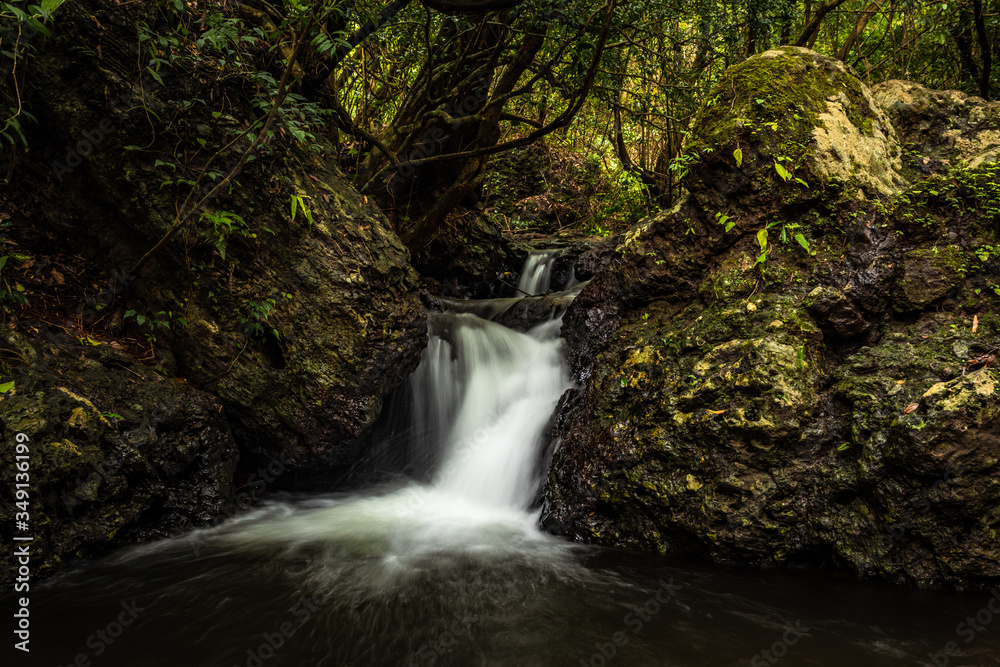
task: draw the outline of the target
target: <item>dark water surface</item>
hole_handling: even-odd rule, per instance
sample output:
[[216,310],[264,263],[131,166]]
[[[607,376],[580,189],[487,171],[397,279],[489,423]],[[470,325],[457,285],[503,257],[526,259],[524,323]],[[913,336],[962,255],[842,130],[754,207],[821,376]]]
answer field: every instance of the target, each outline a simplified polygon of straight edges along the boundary
[[[1000,665],[1000,615],[989,612],[990,595],[922,592],[811,575],[747,572],[687,566],[572,545],[538,532],[529,513],[483,509],[429,487],[411,486],[379,494],[287,498],[219,528],[129,550],[61,576],[32,591],[32,665],[86,664],[114,666],[445,665],[550,666],[610,665]],[[958,655],[940,653],[953,641]]]

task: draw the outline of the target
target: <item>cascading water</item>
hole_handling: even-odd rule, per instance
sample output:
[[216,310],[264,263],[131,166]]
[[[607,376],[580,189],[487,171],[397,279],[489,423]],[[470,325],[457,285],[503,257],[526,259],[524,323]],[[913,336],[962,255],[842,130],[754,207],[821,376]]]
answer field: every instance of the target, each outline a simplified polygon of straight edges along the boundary
[[536,295],[546,292],[550,287],[552,270],[559,251],[549,250],[542,250],[529,253],[522,271],[517,288],[520,295]]
[[[870,589],[825,580],[671,567],[607,552],[583,549],[539,532],[531,503],[537,489],[547,428],[559,397],[570,385],[561,355],[558,315],[522,334],[454,306],[450,312],[431,314],[429,344],[409,384],[411,435],[433,467],[423,479],[353,494],[279,498],[222,525],[130,549],[31,589],[32,664],[89,664],[156,667],[401,666],[592,667],[615,664],[640,667],[769,664],[760,653],[786,640],[784,664],[885,666],[913,664],[954,637],[954,623],[935,627],[928,618],[961,618],[982,601],[977,598],[927,598],[913,592],[881,592],[876,606]],[[553,252],[529,255],[519,285],[532,295],[549,289]],[[962,654],[978,664],[996,664],[1000,643],[977,635],[977,644]],[[138,621],[98,644],[97,638],[122,616],[123,603],[138,611]],[[501,314],[509,303],[467,308],[476,312]],[[807,629],[788,645],[790,624]],[[900,627],[884,627],[887,606]],[[558,299],[572,299],[577,287]]]
[[444,434],[442,466],[435,478],[434,487],[490,507],[527,509],[537,486],[538,457],[544,430],[561,395],[569,386],[558,339],[559,319],[544,323],[523,334],[471,314],[440,313],[431,317],[429,346],[410,385],[418,404],[415,411],[419,420],[433,422],[436,431]]

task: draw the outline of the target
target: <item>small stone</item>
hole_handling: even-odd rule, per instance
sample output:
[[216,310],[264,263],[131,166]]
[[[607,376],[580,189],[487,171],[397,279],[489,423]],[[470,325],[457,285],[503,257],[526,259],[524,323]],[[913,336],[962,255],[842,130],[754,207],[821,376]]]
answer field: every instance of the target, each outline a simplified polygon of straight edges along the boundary
[[691,491],[696,491],[702,488],[703,484],[698,481],[693,475],[687,474],[685,477],[686,484],[686,488]]
[[85,411],[82,407],[77,407],[72,410],[71,414],[68,420],[69,425],[76,428],[85,428],[89,420],[89,419]]

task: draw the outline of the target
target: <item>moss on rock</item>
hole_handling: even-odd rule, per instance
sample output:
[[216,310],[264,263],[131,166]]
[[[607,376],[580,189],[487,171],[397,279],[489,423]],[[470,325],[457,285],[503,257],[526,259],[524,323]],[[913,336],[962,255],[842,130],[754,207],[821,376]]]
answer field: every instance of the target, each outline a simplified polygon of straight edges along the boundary
[[831,188],[856,193],[859,188],[869,195],[888,195],[903,188],[901,152],[892,126],[857,76],[840,62],[797,47],[783,47],[760,54],[728,70],[711,93],[695,120],[693,133],[684,150],[691,164],[686,184],[692,193],[712,204],[737,203],[743,209],[751,199],[763,195],[779,206],[815,199]]

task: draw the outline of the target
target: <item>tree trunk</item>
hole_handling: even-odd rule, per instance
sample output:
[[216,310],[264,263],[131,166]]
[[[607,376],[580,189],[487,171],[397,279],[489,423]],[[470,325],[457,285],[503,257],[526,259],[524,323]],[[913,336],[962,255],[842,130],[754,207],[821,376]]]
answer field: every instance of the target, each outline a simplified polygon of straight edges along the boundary
[[979,67],[973,56],[972,50],[971,35],[973,31],[973,22],[972,15],[964,10],[959,13],[959,19],[952,31],[952,36],[957,44],[960,61],[967,77],[978,84],[980,77]]
[[832,0],[816,9],[811,19],[805,26],[795,42],[795,46],[809,46],[813,44],[819,32],[823,19],[832,11],[847,1],[845,0]]
[[991,44],[985,27],[985,23],[983,15],[983,5],[982,0],[973,0],[974,15],[975,27],[980,49],[982,66],[979,86],[980,96],[986,100],[990,100],[990,80],[992,60]]
[[863,10],[858,15],[852,31],[839,51],[837,56],[841,61],[846,62],[851,50],[853,49],[864,30],[870,21],[877,13],[881,8],[878,2],[872,2]]

